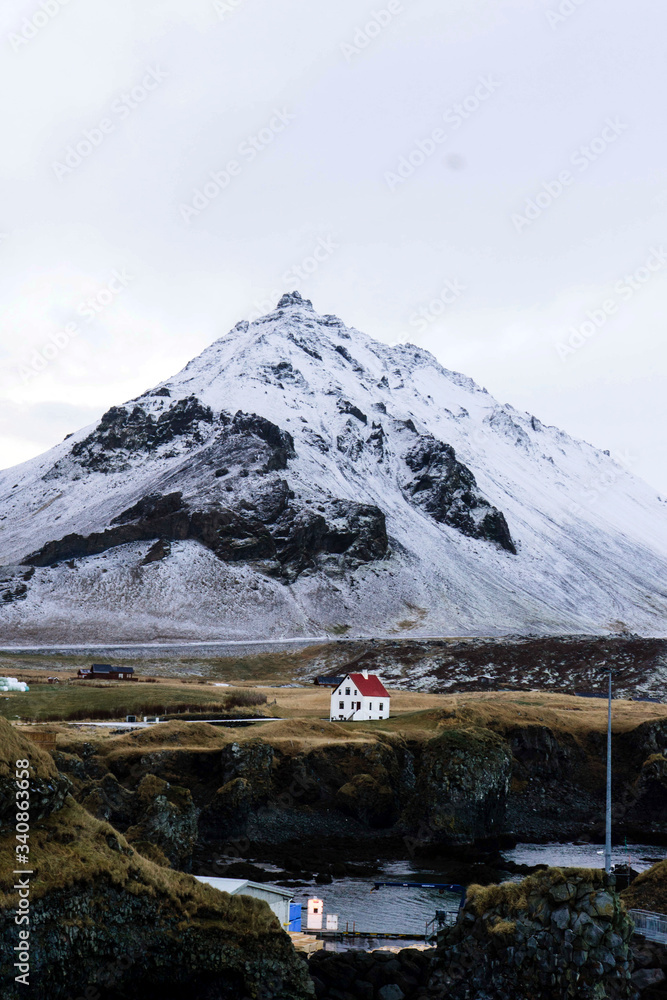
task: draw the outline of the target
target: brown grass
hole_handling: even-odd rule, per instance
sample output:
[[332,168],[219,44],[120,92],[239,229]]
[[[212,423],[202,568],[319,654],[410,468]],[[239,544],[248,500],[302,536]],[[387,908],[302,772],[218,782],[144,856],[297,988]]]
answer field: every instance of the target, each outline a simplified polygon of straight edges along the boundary
[[51,755],[43,750],[35,743],[29,740],[28,736],[23,734],[20,729],[11,725],[5,720],[0,717],[0,777],[6,778],[15,774],[16,760],[29,758],[33,778],[51,778],[56,777],[58,773]]
[[[214,926],[237,935],[254,935],[281,930],[277,919],[264,903],[249,897],[228,895],[196,881],[193,877],[156,864],[134,849],[123,836],[107,823],[96,820],[70,797],[64,808],[33,827],[31,834],[31,898],[34,903],[48,893],[81,885],[99,886],[105,882],[136,896],[157,900],[184,923]],[[14,869],[14,841],[12,837],[0,839],[0,907],[15,908],[18,898],[13,888],[14,876],[8,874]]]
[[497,907],[500,908],[507,914],[512,916],[527,908],[529,896],[535,892],[544,893],[549,887],[565,883],[572,878],[589,882],[595,886],[604,884],[605,873],[598,869],[572,868],[551,868],[529,876],[520,883],[510,882],[481,886],[476,884],[468,886],[467,899],[478,917]]
[[639,875],[626,890],[621,893],[621,897],[627,908],[644,909],[667,915],[667,861],[662,861]]

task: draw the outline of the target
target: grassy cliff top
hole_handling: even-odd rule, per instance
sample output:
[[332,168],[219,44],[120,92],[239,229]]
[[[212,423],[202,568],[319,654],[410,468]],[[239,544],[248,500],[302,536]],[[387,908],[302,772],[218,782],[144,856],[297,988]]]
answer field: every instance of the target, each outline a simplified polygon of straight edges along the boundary
[[[135,851],[123,836],[107,823],[98,821],[70,797],[65,806],[32,828],[30,841],[31,897],[33,904],[50,893],[88,885],[96,889],[107,883],[130,894],[157,902],[165,916],[182,924],[208,926],[236,935],[277,933],[281,930],[277,919],[266,904],[250,897],[228,895],[198,882],[194,877],[155,864]],[[14,837],[4,837],[0,845],[0,908],[15,908],[18,898],[12,887],[16,877],[10,874],[15,867]]]
[[622,892],[621,896],[627,908],[644,909],[667,915],[667,861],[663,861],[654,865],[649,869],[638,876],[627,889]]
[[508,914],[515,915],[520,911],[527,909],[530,896],[534,894],[547,895],[550,889],[568,883],[590,883],[595,889],[607,886],[607,876],[603,870],[582,868],[549,868],[529,876],[521,882],[506,882],[484,886],[472,885],[468,887],[467,902],[479,917],[496,906]]
[[33,777],[46,779],[56,777],[58,773],[51,755],[43,750],[29,739],[21,730],[13,726],[4,719],[0,717],[0,779],[5,778],[14,779],[16,761],[22,759],[29,759],[33,772]]

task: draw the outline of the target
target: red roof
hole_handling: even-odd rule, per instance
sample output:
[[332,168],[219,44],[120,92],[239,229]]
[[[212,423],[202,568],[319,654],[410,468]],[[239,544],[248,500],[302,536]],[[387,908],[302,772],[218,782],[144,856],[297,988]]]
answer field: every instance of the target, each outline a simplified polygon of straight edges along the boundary
[[389,695],[379,678],[375,675],[370,675],[366,678],[360,673],[352,673],[348,675],[359,691],[362,696],[373,697],[389,697]]

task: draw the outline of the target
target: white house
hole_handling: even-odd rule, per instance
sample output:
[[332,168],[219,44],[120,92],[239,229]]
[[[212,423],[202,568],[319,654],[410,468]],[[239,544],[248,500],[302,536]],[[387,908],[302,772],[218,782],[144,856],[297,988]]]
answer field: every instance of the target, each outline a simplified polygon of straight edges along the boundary
[[264,900],[275,914],[286,931],[291,928],[291,913],[290,906],[294,891],[272,885],[257,883],[247,880],[218,877],[194,876],[198,881],[209,885],[216,889],[234,895],[246,895]]
[[369,675],[367,671],[348,674],[333,692],[331,696],[330,721],[367,721],[389,718],[390,698],[386,689],[377,675]]

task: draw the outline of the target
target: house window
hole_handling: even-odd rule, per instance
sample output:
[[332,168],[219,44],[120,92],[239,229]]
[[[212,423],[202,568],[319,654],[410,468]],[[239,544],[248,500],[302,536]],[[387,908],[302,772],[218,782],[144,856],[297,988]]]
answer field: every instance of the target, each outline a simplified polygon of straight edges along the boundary
[[344,709],[345,706],[344,701],[340,701],[339,704],[339,709]]
[[345,689],[345,695],[350,695],[350,688],[348,687],[346,688]]
[[371,703],[370,701],[368,706],[369,710],[372,710],[372,701]]
[[383,711],[384,706],[382,701],[381,703],[380,701],[379,706],[379,710],[382,711]]
[[356,688],[354,691],[354,695],[357,696],[358,694],[358,692]]

